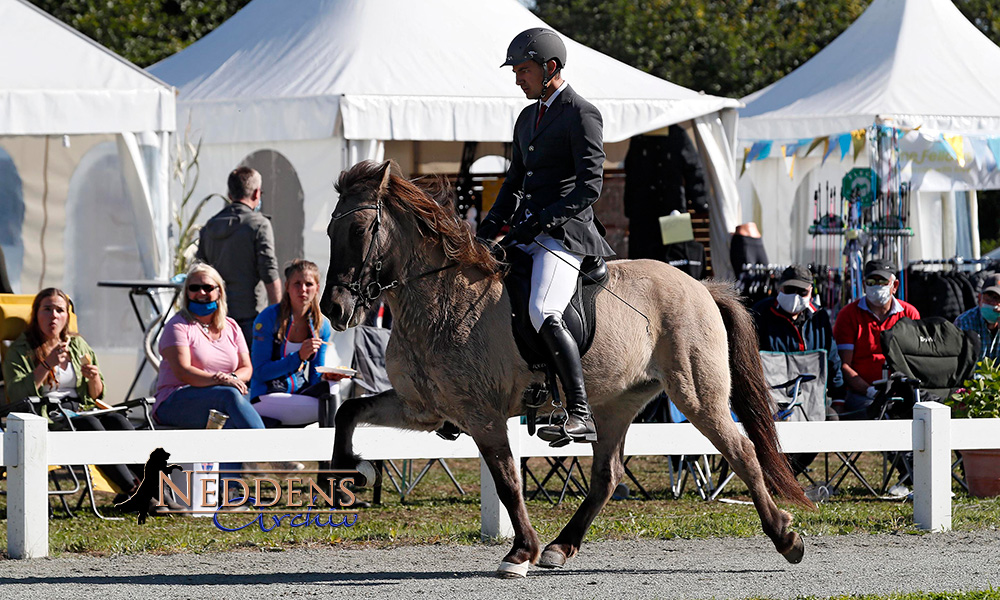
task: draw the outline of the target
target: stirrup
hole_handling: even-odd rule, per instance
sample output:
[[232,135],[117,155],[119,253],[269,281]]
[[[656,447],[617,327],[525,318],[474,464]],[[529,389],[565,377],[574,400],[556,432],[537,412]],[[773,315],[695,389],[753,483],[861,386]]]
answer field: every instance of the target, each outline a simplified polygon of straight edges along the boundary
[[575,437],[568,434],[565,429],[565,423],[558,425],[551,425],[539,428],[537,434],[540,439],[549,442],[550,447],[558,448],[566,445],[571,442],[586,443],[593,443],[597,441],[597,432],[589,433]]

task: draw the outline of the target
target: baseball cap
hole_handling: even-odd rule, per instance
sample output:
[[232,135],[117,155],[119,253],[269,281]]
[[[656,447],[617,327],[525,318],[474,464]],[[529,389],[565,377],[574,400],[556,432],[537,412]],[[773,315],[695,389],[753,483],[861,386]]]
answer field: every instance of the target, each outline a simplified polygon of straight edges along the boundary
[[801,265],[793,265],[786,268],[781,275],[778,284],[779,287],[789,286],[807,290],[812,288],[812,274],[807,268]]
[[872,276],[878,276],[888,280],[892,279],[895,275],[897,270],[895,264],[888,260],[884,259],[872,259],[865,264],[864,273],[865,278]]
[[993,274],[984,279],[982,286],[981,293],[991,292],[1000,296],[1000,274]]

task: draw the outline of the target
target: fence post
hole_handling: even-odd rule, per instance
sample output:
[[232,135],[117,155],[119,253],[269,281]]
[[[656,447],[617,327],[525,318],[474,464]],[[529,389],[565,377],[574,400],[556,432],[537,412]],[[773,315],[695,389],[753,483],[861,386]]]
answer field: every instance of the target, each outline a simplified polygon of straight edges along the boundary
[[913,436],[914,521],[918,528],[930,531],[946,531],[951,529],[951,454],[950,431],[950,408],[938,402],[921,402],[914,405]]
[[[506,508],[501,502],[491,473],[485,461],[480,456],[481,474],[481,535],[483,540],[513,537],[514,531]],[[521,428],[520,419],[516,417],[507,421],[507,428],[508,438],[515,467],[519,475],[521,466],[520,436]]]
[[4,455],[7,466],[7,554],[12,559],[38,558],[48,556],[47,437],[48,422],[45,418],[31,414],[11,413],[7,420],[7,429],[4,437]]

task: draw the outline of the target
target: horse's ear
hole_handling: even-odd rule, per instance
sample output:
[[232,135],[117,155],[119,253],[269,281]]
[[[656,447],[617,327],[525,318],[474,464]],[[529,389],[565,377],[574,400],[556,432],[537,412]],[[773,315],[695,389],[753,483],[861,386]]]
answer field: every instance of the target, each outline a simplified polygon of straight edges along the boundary
[[381,182],[378,191],[378,195],[385,193],[388,189],[392,168],[391,169],[392,161],[387,159],[380,167],[381,175]]

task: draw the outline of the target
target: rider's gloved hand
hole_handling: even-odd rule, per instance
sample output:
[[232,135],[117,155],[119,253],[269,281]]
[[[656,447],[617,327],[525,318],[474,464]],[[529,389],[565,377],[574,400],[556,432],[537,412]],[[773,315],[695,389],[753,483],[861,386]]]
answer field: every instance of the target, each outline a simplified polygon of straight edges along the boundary
[[524,219],[511,229],[507,237],[520,244],[530,244],[541,231],[541,224],[538,215],[532,214]]
[[500,232],[502,225],[498,220],[487,216],[479,226],[477,229],[476,236],[479,239],[492,242]]

